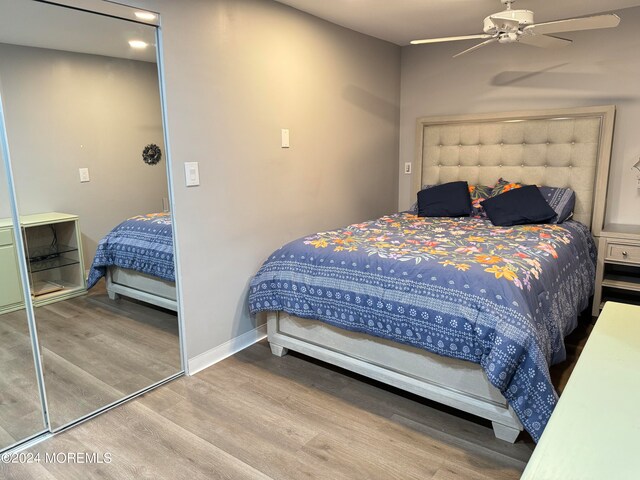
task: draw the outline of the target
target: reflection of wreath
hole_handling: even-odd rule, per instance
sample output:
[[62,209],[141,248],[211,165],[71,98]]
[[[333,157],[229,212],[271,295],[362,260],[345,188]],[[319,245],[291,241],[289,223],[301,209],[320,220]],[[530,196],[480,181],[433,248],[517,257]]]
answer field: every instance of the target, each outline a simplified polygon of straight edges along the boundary
[[154,144],[148,144],[144,149],[142,155],[143,160],[146,164],[151,165],[155,165],[161,160],[162,154],[160,147]]

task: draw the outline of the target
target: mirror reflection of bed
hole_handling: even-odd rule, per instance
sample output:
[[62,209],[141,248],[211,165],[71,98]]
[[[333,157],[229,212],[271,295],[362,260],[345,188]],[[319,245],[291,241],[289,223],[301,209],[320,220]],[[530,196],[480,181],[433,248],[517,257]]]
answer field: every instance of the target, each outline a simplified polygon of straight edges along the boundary
[[[0,5],[21,29],[6,28],[0,34],[0,72],[11,161],[36,326],[41,352],[51,429],[55,431],[128,396],[177,375],[182,370],[175,288],[172,230],[167,177],[167,166],[155,45],[155,27],[43,3],[2,0]],[[104,253],[101,241],[126,222],[133,222],[133,243],[126,245],[115,264],[101,263],[99,272],[91,268],[97,255]],[[73,24],[83,39],[77,42],[62,33]],[[147,48],[135,50],[129,44],[129,40],[143,41]],[[0,204],[0,218],[10,218],[7,203]],[[151,235],[145,240],[140,236],[143,230]],[[143,248],[151,257],[144,257]]]
[[176,298],[174,257],[173,253],[172,222],[170,212],[139,215],[130,218],[118,225],[100,240],[88,275],[88,288],[92,288],[100,278],[105,277],[107,291],[111,300],[116,300],[122,295],[174,311],[177,311]]

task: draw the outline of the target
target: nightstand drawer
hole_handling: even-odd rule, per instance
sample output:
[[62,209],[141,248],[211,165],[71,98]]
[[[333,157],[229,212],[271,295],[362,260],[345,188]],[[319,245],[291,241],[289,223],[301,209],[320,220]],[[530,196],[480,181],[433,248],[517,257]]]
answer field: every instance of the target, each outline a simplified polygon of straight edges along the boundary
[[614,243],[607,243],[607,260],[620,261],[630,263],[640,264],[640,246]]

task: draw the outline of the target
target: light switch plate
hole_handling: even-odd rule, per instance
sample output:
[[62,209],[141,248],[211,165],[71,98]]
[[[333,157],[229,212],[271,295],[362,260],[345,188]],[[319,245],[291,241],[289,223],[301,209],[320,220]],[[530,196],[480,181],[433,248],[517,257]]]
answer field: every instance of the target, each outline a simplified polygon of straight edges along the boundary
[[404,167],[404,173],[407,174],[407,175],[412,173],[412,163],[410,162],[405,162]]
[[185,174],[185,183],[187,187],[200,185],[199,174],[199,167],[198,162],[184,162]]
[[290,146],[290,137],[289,130],[287,129],[282,129],[281,132],[281,147],[284,148],[289,148]]
[[79,172],[80,182],[83,183],[90,182],[90,178],[89,169],[87,168],[79,168]]

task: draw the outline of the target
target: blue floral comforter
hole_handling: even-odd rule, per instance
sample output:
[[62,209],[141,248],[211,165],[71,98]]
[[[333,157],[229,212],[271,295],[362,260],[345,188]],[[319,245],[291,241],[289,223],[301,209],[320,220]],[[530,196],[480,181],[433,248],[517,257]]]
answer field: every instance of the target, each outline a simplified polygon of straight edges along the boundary
[[169,213],[154,213],[133,217],[123,222],[116,227],[100,241],[89,273],[88,282],[88,288],[92,287],[105,275],[107,266],[116,266],[134,270],[166,280],[175,281],[173,243],[171,217]]
[[575,328],[579,312],[586,308],[594,289],[596,249],[588,227],[571,220],[560,225],[534,225],[496,228],[487,220],[468,218],[421,218],[407,211],[337,230],[320,233],[291,242],[273,253],[263,265],[251,283],[249,301],[251,313],[270,310],[283,311],[300,317],[316,319],[347,330],[366,333],[448,356],[480,364],[491,383],[501,391],[533,438],[538,441],[559,398],[548,375],[550,365],[563,361],[566,355],[563,338]]

